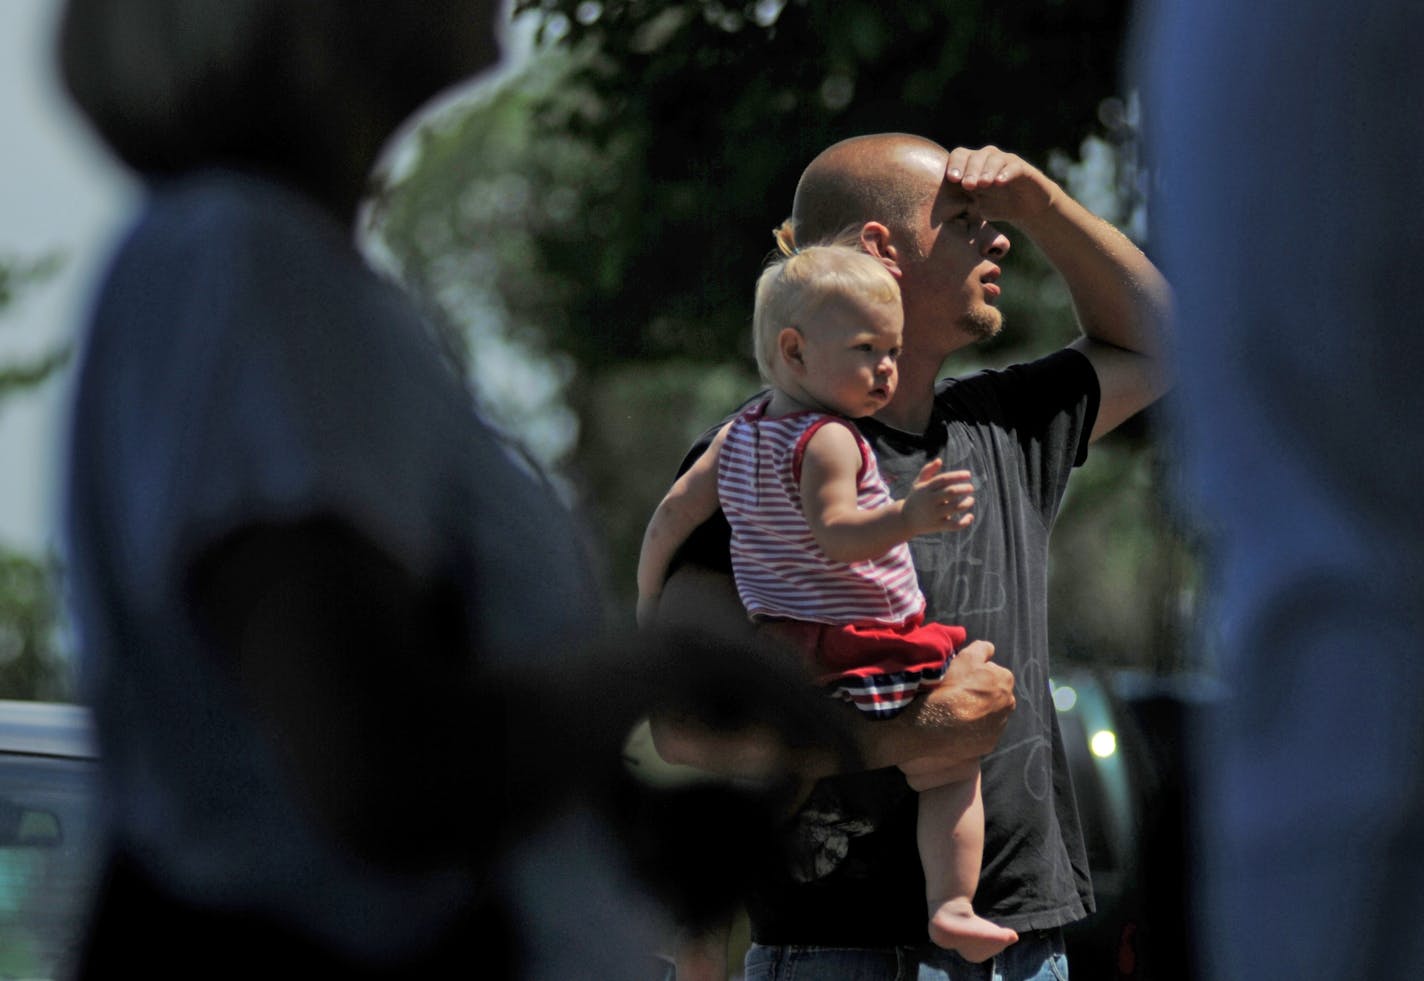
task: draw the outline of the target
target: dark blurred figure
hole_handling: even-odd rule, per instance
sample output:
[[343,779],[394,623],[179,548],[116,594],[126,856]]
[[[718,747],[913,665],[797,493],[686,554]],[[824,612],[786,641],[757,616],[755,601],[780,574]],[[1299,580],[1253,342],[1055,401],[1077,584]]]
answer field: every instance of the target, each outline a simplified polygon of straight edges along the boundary
[[[631,846],[645,867],[658,864],[675,825],[619,777],[621,737],[662,680],[654,674],[629,685],[580,653],[599,635],[600,603],[576,528],[540,479],[475,417],[468,395],[409,301],[368,269],[352,245],[352,223],[374,162],[393,130],[424,102],[497,59],[494,1],[70,0],[61,25],[60,60],[66,85],[106,142],[148,185],[145,207],[113,258],[87,330],[73,421],[66,529],[85,696],[94,704],[102,743],[111,847],[78,973],[84,977],[142,976],[646,977],[652,961],[639,959],[659,916],[630,877],[628,828],[651,828]],[[695,889],[694,871],[665,886]]]
[[1200,850],[1194,920],[1199,977],[1216,979],[1404,977],[1424,958],[1424,619],[1424,384],[1424,226],[1416,214],[1424,193],[1424,125],[1410,100],[1424,88],[1424,4],[1373,0],[1348,5],[1296,0],[1171,0],[1145,6],[1137,69],[1146,84],[1150,152],[1162,180],[1153,201],[1153,236],[1180,298],[1180,380],[1175,408],[1185,465],[1184,497],[1211,537],[1211,631],[1204,640],[1220,653],[1217,668],[1233,697],[1196,735],[1195,829]]

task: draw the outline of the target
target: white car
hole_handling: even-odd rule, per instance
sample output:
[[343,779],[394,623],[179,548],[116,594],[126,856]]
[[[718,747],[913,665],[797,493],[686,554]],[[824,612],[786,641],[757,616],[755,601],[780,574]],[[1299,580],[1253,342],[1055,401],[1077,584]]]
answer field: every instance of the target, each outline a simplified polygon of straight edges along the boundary
[[65,704],[0,700],[0,979],[45,979],[65,976],[77,944],[94,880],[98,855],[95,808],[98,768],[90,715],[84,707]]

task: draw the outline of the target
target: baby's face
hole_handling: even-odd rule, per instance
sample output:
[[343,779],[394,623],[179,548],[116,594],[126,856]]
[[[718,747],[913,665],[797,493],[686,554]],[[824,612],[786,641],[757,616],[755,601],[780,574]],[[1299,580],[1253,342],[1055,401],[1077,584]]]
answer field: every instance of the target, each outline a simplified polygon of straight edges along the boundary
[[818,309],[813,322],[802,327],[805,373],[800,382],[805,392],[824,408],[850,418],[869,416],[883,408],[893,397],[897,381],[897,361],[903,345],[903,312],[899,303],[854,299],[835,299]]

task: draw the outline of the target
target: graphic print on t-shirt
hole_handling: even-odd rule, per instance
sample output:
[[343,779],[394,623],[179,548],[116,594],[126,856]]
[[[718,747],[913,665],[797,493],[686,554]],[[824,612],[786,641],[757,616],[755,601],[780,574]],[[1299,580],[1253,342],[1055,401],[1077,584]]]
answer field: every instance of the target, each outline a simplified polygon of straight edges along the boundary
[[[1001,572],[991,570],[986,560],[996,519],[992,510],[998,506],[988,495],[976,493],[974,520],[968,528],[917,537],[909,543],[922,590],[931,601],[925,617],[939,622],[961,624],[970,619],[1003,612],[1007,605],[1007,594]],[[904,499],[927,459],[923,454],[901,457],[878,457],[881,472],[895,500]],[[943,471],[970,470],[977,488],[982,488],[985,464],[967,445],[957,459],[944,459]]]
[[[1052,712],[1051,703],[1031,696],[1038,686],[1048,684],[1040,664],[1020,663],[1012,655],[1011,637],[986,625],[1007,626],[1000,618],[1010,615],[1005,577],[1014,573],[1005,565],[1009,548],[1005,539],[1008,517],[1001,513],[1005,503],[996,482],[1018,479],[1010,461],[989,462],[972,441],[960,437],[954,425],[949,425],[941,458],[944,471],[969,470],[975,485],[974,521],[965,529],[920,536],[909,542],[920,585],[929,602],[925,617],[939,622],[965,625],[970,631],[970,639],[985,639],[996,644],[996,655],[1015,669],[1015,692],[1021,712]],[[1021,758],[1023,792],[1032,800],[1046,800],[1052,792],[1052,755],[1045,724],[1012,726],[987,758]],[[899,455],[879,448],[877,457],[881,472],[895,499],[903,499],[931,455],[929,451]]]

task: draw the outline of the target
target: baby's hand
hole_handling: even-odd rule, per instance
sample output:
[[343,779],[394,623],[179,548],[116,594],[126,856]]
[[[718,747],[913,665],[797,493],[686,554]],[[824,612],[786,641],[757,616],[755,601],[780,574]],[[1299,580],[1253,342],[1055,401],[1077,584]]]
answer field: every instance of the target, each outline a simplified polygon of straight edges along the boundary
[[937,458],[928,462],[922,469],[902,503],[902,514],[909,533],[907,537],[946,530],[959,530],[969,526],[973,519],[972,508],[974,504],[972,474],[966,470],[941,472],[943,461]]

